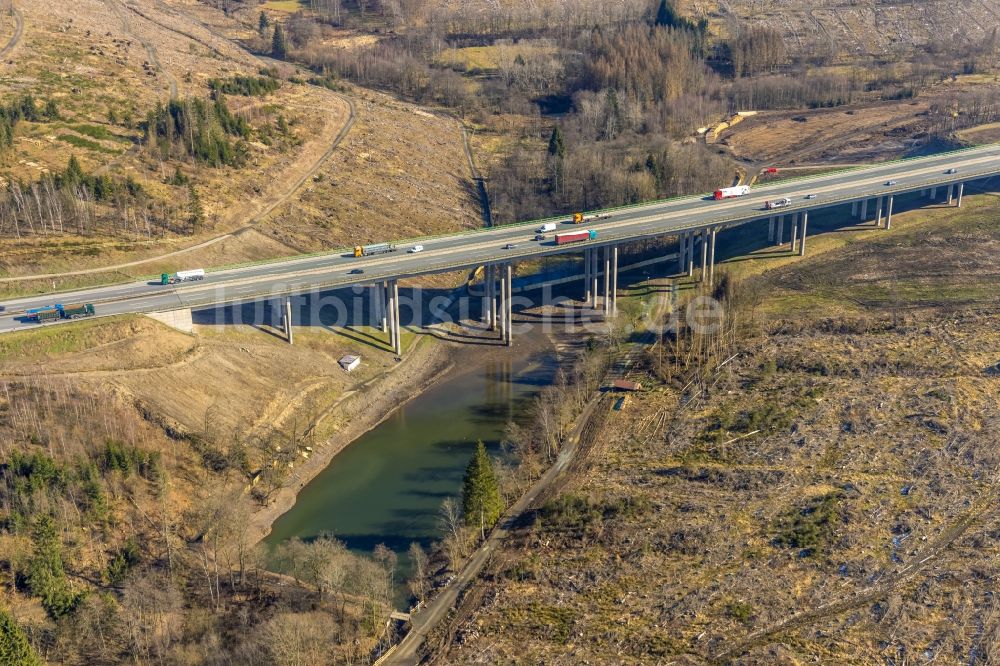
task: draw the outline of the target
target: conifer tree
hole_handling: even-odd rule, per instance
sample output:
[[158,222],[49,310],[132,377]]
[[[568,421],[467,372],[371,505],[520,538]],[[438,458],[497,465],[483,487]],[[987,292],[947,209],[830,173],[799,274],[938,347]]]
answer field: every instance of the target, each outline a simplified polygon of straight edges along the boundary
[[42,663],[33,650],[23,630],[6,611],[0,609],[0,666],[38,666]]
[[272,56],[278,59],[284,59],[287,54],[287,43],[282,29],[280,24],[276,24],[272,38]]
[[553,129],[548,146],[548,154],[554,157],[563,158],[565,155],[565,148],[563,136],[558,125],[555,125]]
[[664,27],[677,27],[677,15],[670,1],[668,0],[661,0],[657,12],[654,25]]
[[478,523],[483,537],[487,528],[493,528],[503,511],[503,505],[494,469],[483,442],[479,441],[475,452],[466,469],[462,494],[462,508],[466,524],[472,526]]

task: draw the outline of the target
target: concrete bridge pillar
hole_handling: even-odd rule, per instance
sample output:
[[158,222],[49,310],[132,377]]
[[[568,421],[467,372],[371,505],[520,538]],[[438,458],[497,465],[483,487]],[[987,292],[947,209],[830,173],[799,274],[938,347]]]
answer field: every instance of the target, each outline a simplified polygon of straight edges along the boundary
[[862,200],[861,205],[860,219],[862,222],[867,220],[868,198]]
[[[701,241],[701,262],[700,281],[704,282],[707,276],[706,272],[707,266],[708,239],[709,233],[709,229],[703,229],[701,233],[702,238]],[[772,232],[771,236],[773,239],[773,229],[774,217],[771,218],[772,226]]]
[[284,327],[284,331],[288,344],[292,345],[293,343],[292,323],[291,310],[291,302],[290,298],[285,300],[283,320]]
[[962,198],[964,190],[964,183],[958,183],[958,187],[956,205],[957,207],[961,207]]
[[512,264],[508,263],[505,266],[505,273],[506,289],[505,296],[506,308],[505,312],[506,326],[506,336],[504,342],[505,346],[510,346],[512,342]]
[[385,329],[383,325],[383,309],[381,301],[382,290],[380,284],[375,284],[370,286],[370,324],[384,333]]
[[851,216],[853,217],[857,217],[858,213],[858,201],[853,201],[851,205]]
[[715,253],[716,243],[717,227],[713,227],[710,232],[709,263],[709,278],[708,283],[709,287],[713,287],[714,279]]
[[796,250],[799,220],[799,213],[794,213],[790,215],[791,236],[790,241],[790,250],[793,254]]
[[603,269],[604,273],[603,296],[603,302],[604,314],[607,318],[611,313],[610,283],[611,275],[611,248],[606,246],[603,251]]
[[678,239],[678,264],[677,271],[679,274],[685,272],[685,264],[687,252],[686,250],[687,246],[687,232],[680,232]]
[[773,242],[774,238],[775,228],[775,218],[773,215],[769,218],[768,237],[768,242]]
[[596,310],[597,306],[598,296],[598,248],[592,248],[590,252],[590,261],[591,269],[590,273],[591,277],[591,308]]
[[383,281],[382,285],[375,288],[380,292],[379,300],[381,311],[380,310],[381,319],[381,329],[384,334],[389,332],[388,312],[389,302],[389,281]]
[[953,197],[954,185],[949,183],[947,191],[947,205],[951,205],[953,201]]
[[888,230],[891,228],[891,223],[892,215],[894,200],[894,195],[889,195],[888,200],[886,220],[886,224],[885,229]]
[[804,256],[806,248],[807,229],[808,219],[808,211],[802,211],[801,228],[801,234],[799,250],[799,256]]
[[501,265],[499,268],[500,275],[499,280],[499,311],[498,315],[500,339],[505,345],[507,340],[508,319],[507,318],[507,282],[505,266]]
[[389,346],[395,351],[397,348],[397,336],[398,332],[397,328],[398,316],[398,302],[395,296],[395,280],[390,280],[385,283],[386,287],[387,316],[389,331]]
[[777,215],[777,230],[774,242],[775,245],[779,246],[783,244],[783,239],[784,223],[785,215]]
[[482,303],[483,315],[483,319],[488,330],[492,328],[494,311],[491,291],[492,269],[491,265],[488,264],[483,266],[483,298]]
[[698,234],[694,231],[689,232],[688,251],[686,263],[686,268],[688,277],[693,277],[694,272],[695,254],[695,246],[698,239]]
[[401,329],[399,299],[398,280],[392,280],[392,295],[395,311],[393,317],[395,327],[394,340],[394,351],[397,356],[402,356]]
[[618,265],[619,249],[617,245],[612,247],[611,274],[611,316],[614,317],[617,315],[617,295],[618,273]]
[[930,199],[932,200],[936,199],[936,197],[937,187],[935,186],[931,188],[930,193]]
[[589,302],[591,297],[590,293],[591,285],[590,275],[591,269],[591,256],[590,258],[591,249],[584,250],[584,256],[583,260],[584,264],[584,303]]
[[883,214],[883,197],[877,197],[876,208],[876,227],[879,228],[881,227]]

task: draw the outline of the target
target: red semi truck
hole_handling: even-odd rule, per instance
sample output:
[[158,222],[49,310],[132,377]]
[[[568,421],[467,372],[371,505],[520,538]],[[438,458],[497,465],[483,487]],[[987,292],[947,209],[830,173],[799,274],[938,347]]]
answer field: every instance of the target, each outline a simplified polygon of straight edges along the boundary
[[580,231],[568,232],[555,235],[555,241],[557,245],[561,245],[570,243],[596,239],[597,235],[597,230],[582,230]]

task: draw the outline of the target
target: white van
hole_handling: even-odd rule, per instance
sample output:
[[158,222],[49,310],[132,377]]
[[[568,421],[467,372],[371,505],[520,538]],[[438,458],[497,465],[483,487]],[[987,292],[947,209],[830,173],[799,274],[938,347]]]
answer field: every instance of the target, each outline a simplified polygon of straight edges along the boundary
[[546,223],[536,229],[536,233],[542,234],[553,231],[557,230],[557,225],[554,223]]
[[409,253],[417,253],[423,251],[424,247],[423,246],[418,244],[419,245],[415,245],[408,250]]

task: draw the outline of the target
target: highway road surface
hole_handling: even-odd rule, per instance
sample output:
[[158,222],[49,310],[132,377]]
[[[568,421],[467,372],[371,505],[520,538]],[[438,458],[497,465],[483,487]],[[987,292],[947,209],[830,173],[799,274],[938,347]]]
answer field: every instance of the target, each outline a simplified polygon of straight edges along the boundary
[[[684,230],[733,225],[768,217],[773,213],[764,209],[765,201],[789,197],[793,204],[773,212],[780,214],[817,209],[870,197],[907,192],[1000,175],[1000,143],[966,150],[894,162],[753,188],[747,196],[715,202],[708,196],[686,197],[607,211],[608,218],[573,226],[566,218],[555,218],[559,232],[587,228],[598,230],[596,240],[557,247],[550,231],[544,241],[532,240],[542,220],[418,240],[424,249],[418,253],[406,252],[416,241],[396,240],[396,252],[357,259],[346,249],[318,256],[310,256],[209,272],[203,281],[160,286],[158,280],[87,289],[68,293],[48,294],[0,302],[0,332],[39,325],[24,321],[24,310],[59,303],[92,302],[100,315],[192,308],[294,294],[467,268],[487,263],[512,261],[546,255],[580,251],[585,248],[671,234]],[[199,267],[179,264],[176,269],[185,270]]]

